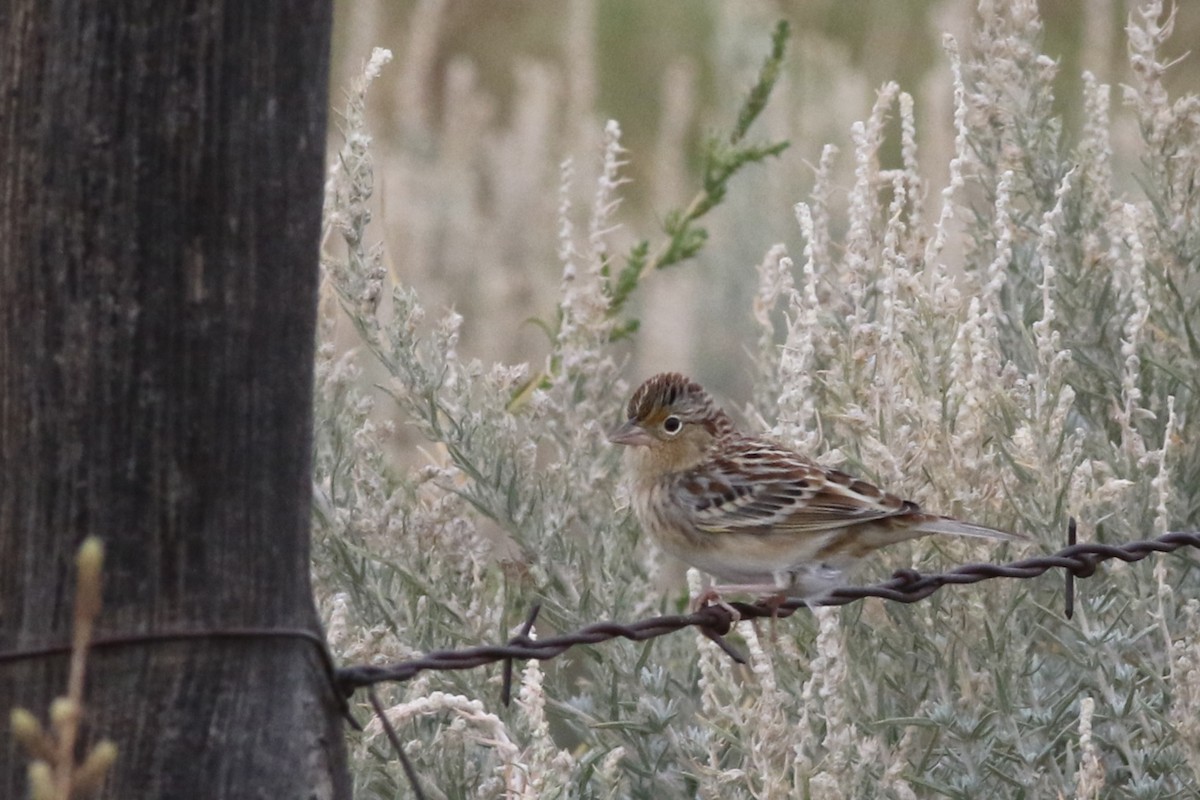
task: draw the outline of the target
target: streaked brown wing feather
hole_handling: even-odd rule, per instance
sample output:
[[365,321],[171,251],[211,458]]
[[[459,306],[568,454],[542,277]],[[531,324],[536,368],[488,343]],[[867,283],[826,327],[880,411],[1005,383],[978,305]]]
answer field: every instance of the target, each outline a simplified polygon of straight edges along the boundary
[[919,513],[917,506],[839,471],[825,469],[795,453],[763,440],[747,438],[726,442],[721,456],[681,475],[674,486],[678,500],[687,509],[694,527],[705,532],[787,532],[816,534],[888,517]]

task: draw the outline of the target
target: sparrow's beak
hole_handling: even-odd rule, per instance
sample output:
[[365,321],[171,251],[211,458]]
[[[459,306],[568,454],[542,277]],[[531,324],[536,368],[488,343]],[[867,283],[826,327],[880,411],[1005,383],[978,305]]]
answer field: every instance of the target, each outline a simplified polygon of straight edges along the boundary
[[649,446],[653,441],[652,437],[639,425],[634,420],[630,420],[611,431],[608,435],[609,441],[614,444],[637,446]]

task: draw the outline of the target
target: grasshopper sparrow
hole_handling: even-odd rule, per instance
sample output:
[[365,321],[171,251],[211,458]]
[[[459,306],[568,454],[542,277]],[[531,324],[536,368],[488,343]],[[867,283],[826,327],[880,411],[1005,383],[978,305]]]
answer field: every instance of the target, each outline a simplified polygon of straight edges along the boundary
[[843,472],[821,466],[802,455],[763,438],[742,434],[699,384],[677,373],[664,373],[647,380],[634,393],[627,407],[627,421],[609,434],[610,442],[628,446],[632,503],[642,527],[664,551],[722,581],[710,591],[768,592],[778,599],[793,596],[815,601],[843,582],[844,573],[853,564],[879,547],[932,534],[951,534],[1018,541],[1026,537],[923,511],[920,507]]

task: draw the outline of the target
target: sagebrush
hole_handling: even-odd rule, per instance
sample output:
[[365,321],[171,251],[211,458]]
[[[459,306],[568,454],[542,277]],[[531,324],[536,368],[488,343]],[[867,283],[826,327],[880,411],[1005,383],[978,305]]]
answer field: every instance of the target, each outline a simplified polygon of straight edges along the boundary
[[[1120,542],[1200,526],[1200,443],[1188,433],[1200,414],[1200,98],[1168,96],[1160,52],[1173,24],[1159,2],[1142,2],[1128,23],[1129,78],[1119,97],[1141,134],[1116,153],[1111,87],[1086,74],[1079,132],[1065,131],[1054,107],[1055,62],[1042,53],[1036,3],[980,2],[972,41],[944,40],[955,134],[950,151],[931,169],[912,94],[890,81],[837,147],[782,132],[814,167],[813,187],[794,208],[799,247],[760,241],[757,272],[738,267],[745,291],[728,330],[758,330],[741,341],[746,423],[940,512],[1031,535],[1027,549],[940,538],[894,547],[860,577],[1047,552],[1063,546],[1068,515],[1079,518],[1081,539]],[[1080,586],[1074,620],[1063,619],[1061,581],[1053,577],[947,589],[912,607],[870,601],[780,621],[774,634],[743,622],[734,634],[752,662],[740,669],[702,636],[685,633],[642,644],[614,642],[523,667],[514,706],[501,706],[498,669],[428,675],[389,689],[389,712],[430,797],[1190,797],[1200,793],[1200,579],[1195,553],[1107,565]],[[389,57],[378,50],[349,94],[326,203],[325,282],[317,376],[315,574],[335,653],[347,662],[401,659],[426,650],[504,641],[537,602],[544,607],[535,631],[545,635],[604,619],[629,620],[684,607],[688,596],[675,568],[648,550],[624,502],[618,453],[604,439],[639,373],[628,365],[684,301],[701,304],[704,279],[674,299],[655,289],[658,273],[638,272],[619,304],[646,323],[637,334],[614,309],[614,281],[629,243],[618,208],[628,159],[616,121],[600,126],[594,165],[571,160],[525,189],[556,209],[559,285],[541,363],[489,363],[459,354],[462,315],[430,311],[404,276],[405,253],[388,251],[370,224],[375,167],[365,114],[368,88]],[[355,739],[356,797],[401,798],[411,792],[377,724]],[[1113,166],[1138,164],[1134,188]],[[488,283],[486,252],[478,250],[477,279]],[[896,166],[881,167],[886,146],[900,154]],[[702,359],[705,326],[689,332]]]

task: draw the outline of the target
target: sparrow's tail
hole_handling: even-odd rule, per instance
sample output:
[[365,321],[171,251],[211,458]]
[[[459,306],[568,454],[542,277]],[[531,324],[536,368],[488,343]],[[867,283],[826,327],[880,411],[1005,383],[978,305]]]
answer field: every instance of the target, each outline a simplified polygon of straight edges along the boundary
[[945,534],[983,538],[1006,541],[1028,541],[1029,537],[1022,534],[1014,533],[963,521],[948,517],[936,517],[917,526],[917,530],[932,534]]

